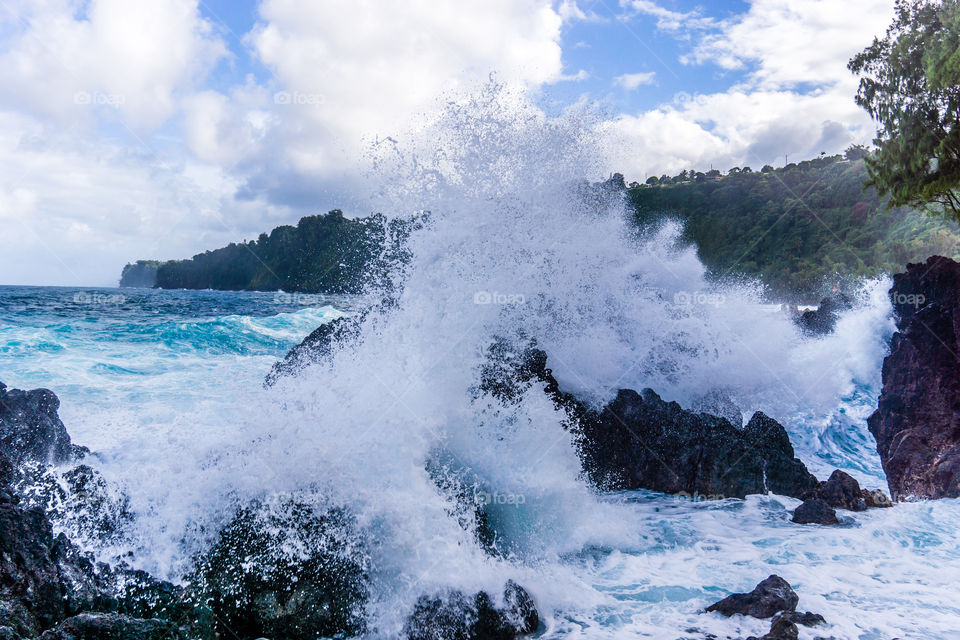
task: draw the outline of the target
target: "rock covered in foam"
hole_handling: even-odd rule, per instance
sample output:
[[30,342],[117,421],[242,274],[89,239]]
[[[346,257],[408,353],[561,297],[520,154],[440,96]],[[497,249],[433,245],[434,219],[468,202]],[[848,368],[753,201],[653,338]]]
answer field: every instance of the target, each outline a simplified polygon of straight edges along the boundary
[[59,400],[52,391],[45,389],[29,390],[9,389],[0,381],[0,447],[14,465],[30,460],[56,464],[72,460],[88,451],[84,448],[73,445],[65,427],[58,416]]
[[520,636],[534,633],[539,627],[539,614],[531,597],[523,588],[511,580],[507,582],[504,589],[502,606],[496,606],[489,595],[482,591],[470,596],[456,590],[433,596],[422,596],[416,604],[404,628],[404,635],[409,640],[430,640],[445,639],[468,640],[513,640]]
[[796,456],[785,429],[773,419],[758,411],[742,430],[722,417],[685,410],[677,402],[666,402],[650,389],[640,392],[622,388],[610,403],[597,410],[568,393],[561,391],[547,364],[547,354],[533,346],[518,351],[498,342],[491,347],[490,359],[481,372],[479,390],[509,403],[535,384],[539,384],[570,417],[570,428],[575,431],[584,471],[599,488],[613,490],[647,489],[662,492],[711,497],[738,497],[770,491],[783,495],[798,497],[817,488],[820,483]]
[[817,309],[804,312],[795,319],[799,327],[809,335],[825,335],[831,333],[834,329],[841,312],[852,308],[853,304],[851,299],[843,293],[838,293],[821,299]]
[[811,498],[806,500],[793,511],[792,522],[799,524],[808,524],[835,525],[839,523],[835,510],[825,501],[819,498]]
[[361,324],[365,316],[363,314],[356,316],[345,316],[334,319],[321,325],[307,336],[298,344],[291,348],[283,359],[273,365],[265,380],[265,386],[271,386],[283,377],[294,375],[308,365],[329,355],[335,343],[341,341],[354,339],[359,336]]
[[168,640],[181,637],[180,631],[172,622],[156,619],[139,619],[113,613],[84,613],[65,620],[54,629],[46,631],[38,640]]
[[933,256],[924,264],[908,264],[906,272],[894,276],[890,295],[897,317],[897,331],[892,338],[890,354],[884,360],[882,372],[883,385],[877,409],[868,420],[869,431],[873,434],[893,499],[960,497],[960,264],[945,257]]
[[749,593],[735,593],[707,607],[706,612],[716,612],[728,617],[737,614],[761,618],[769,618],[783,611],[794,611],[799,601],[799,597],[788,582],[778,575],[771,575],[762,581]]
[[368,568],[367,555],[348,512],[338,508],[323,509],[290,499],[271,503],[255,503],[243,509],[221,530],[213,547],[199,559],[195,575],[191,576],[193,596],[211,607],[219,634],[245,638],[270,637],[294,640],[341,635],[359,635],[364,629],[364,608],[367,597],[366,579]]

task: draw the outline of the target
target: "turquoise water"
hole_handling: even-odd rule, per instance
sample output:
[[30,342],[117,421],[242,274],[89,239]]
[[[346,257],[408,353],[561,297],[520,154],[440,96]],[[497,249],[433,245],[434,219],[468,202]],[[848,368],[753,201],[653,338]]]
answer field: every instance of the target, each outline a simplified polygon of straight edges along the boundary
[[[361,483],[327,488],[357,505],[377,504],[374,530],[390,531],[388,514],[404,525],[419,543],[438,537],[423,549],[437,553],[440,535],[455,535],[447,521],[425,522],[412,505],[436,497],[431,488],[417,484],[420,470],[405,463],[404,447],[418,440],[391,427],[368,433],[347,432],[338,440],[327,416],[363,413],[365,406],[348,402],[348,388],[318,389],[310,376],[270,392],[262,388],[263,377],[276,360],[318,324],[358,308],[362,302],[350,297],[293,297],[275,293],[0,287],[0,381],[19,388],[49,387],[62,399],[61,415],[76,443],[91,446],[103,475],[124,487],[139,520],[129,539],[139,565],[175,579],[185,551],[169,540],[181,540],[200,513],[214,512],[222,497],[264,488],[290,491],[314,481],[321,467],[333,477],[357,476]],[[526,488],[527,500],[510,519],[519,555],[504,566],[457,545],[463,556],[458,581],[502,580],[505,569],[532,591],[544,613],[547,638],[702,638],[705,632],[731,638],[766,632],[767,622],[702,614],[702,608],[733,590],[747,590],[771,572],[784,576],[799,591],[802,609],[822,613],[832,625],[815,633],[842,639],[947,638],[959,627],[960,611],[953,596],[955,577],[960,571],[960,502],[948,500],[842,515],[842,527],[795,526],[788,521],[796,500],[774,496],[751,496],[746,500],[696,501],[643,491],[594,496],[539,458],[543,445],[534,438],[525,457],[546,488]],[[884,481],[864,422],[876,397],[876,375],[853,381],[834,410],[793,417],[787,424],[800,456],[822,476],[833,467],[845,468],[876,487]],[[395,531],[383,541],[383,563],[393,562],[410,548]],[[382,394],[403,394],[404,385],[384,371],[367,375],[391,377]],[[376,577],[385,585],[404,577],[404,569],[389,567]],[[428,554],[427,567],[439,566],[438,585],[453,575]],[[526,446],[521,431],[504,440],[512,447]],[[395,608],[390,589],[375,605]],[[508,455],[503,442],[492,445],[491,456]],[[853,316],[847,320],[850,334],[862,332]],[[352,458],[369,467],[358,471],[347,465]],[[396,405],[396,420],[406,420],[402,406]],[[352,447],[363,440],[365,449],[359,457]],[[801,638],[814,638],[814,631],[803,628]],[[568,455],[559,464],[576,464]]]
[[96,288],[0,287],[0,380],[12,388],[48,387],[61,398],[61,416],[76,441],[109,446],[111,438],[98,427],[121,413],[135,414],[140,428],[171,420],[177,415],[219,403],[230,403],[245,387],[258,386],[273,363],[321,323],[357,308],[356,297],[277,293]]

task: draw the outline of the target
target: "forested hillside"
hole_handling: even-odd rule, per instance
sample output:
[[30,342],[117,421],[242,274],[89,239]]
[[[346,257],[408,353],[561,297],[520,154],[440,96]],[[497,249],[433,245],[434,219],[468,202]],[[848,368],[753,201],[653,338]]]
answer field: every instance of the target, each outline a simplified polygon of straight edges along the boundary
[[[639,225],[649,225],[670,217],[684,222],[686,239],[695,244],[702,260],[717,277],[745,275],[762,279],[775,297],[793,300],[813,300],[842,279],[901,270],[908,261],[920,261],[935,253],[960,259],[960,225],[907,208],[887,209],[874,190],[862,186],[868,176],[860,153],[850,153],[850,159],[834,155],[774,169],[735,168],[726,174],[685,171],[673,177],[650,178],[644,186],[633,182],[625,193]],[[381,215],[349,220],[338,209],[322,215],[303,217],[296,226],[281,226],[255,240],[197,254],[192,259],[161,262],[141,261],[124,269],[124,283],[133,284],[133,276],[156,270],[155,286],[167,288],[246,290],[278,290],[335,293],[359,291],[362,281],[384,275],[376,266],[386,244],[397,250],[404,226],[396,222],[388,224]],[[623,183],[618,178],[603,184],[610,189]],[[148,286],[138,278],[135,286]]]
[[156,286],[168,289],[278,290],[335,293],[347,293],[359,291],[365,279],[377,275],[376,262],[382,257],[384,247],[396,241],[397,224],[388,224],[382,215],[359,219],[348,219],[337,209],[326,214],[303,217],[296,226],[281,226],[260,235],[257,240],[228,246],[199,254],[188,260],[175,260],[162,263],[157,270]]
[[627,196],[641,224],[656,222],[667,216],[683,221],[686,239],[696,244],[702,260],[716,276],[745,274],[763,279],[776,297],[814,299],[826,288],[847,276],[867,276],[901,270],[908,261],[920,261],[934,253],[960,259],[960,226],[909,208],[886,209],[874,190],[862,188],[868,176],[863,161],[855,151],[848,160],[841,156],[825,157],[776,169],[768,166],[759,171],[738,167],[727,174],[684,172],[674,177],[651,178],[646,185],[631,184]]

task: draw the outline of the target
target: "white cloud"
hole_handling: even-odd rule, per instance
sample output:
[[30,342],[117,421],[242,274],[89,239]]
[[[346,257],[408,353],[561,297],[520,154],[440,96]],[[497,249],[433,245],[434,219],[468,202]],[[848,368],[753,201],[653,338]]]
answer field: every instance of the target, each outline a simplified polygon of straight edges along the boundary
[[688,59],[696,63],[712,62],[729,69],[742,68],[753,65],[750,76],[752,84],[764,88],[779,88],[804,84],[820,86],[839,83],[849,86],[856,83],[846,68],[846,61],[856,52],[868,45],[874,35],[882,34],[892,17],[892,4],[887,0],[855,0],[839,3],[833,0],[753,0],[749,11],[740,18],[724,24],[722,30],[703,39]]
[[682,29],[706,29],[715,25],[716,21],[711,18],[702,16],[698,11],[680,12],[667,9],[650,0],[621,0],[620,5],[636,14],[648,15],[657,18],[657,28],[669,31],[678,31]]
[[5,7],[4,28],[3,52],[0,56],[0,102],[31,113],[55,117],[61,122],[82,122],[96,116],[124,123],[140,131],[159,126],[175,113],[179,96],[190,90],[227,52],[210,24],[199,15],[196,0],[159,0],[148,3],[130,2],[126,0],[94,0],[87,5],[65,0],[48,0]]
[[[684,61],[693,64],[716,64],[725,69],[740,69],[745,75],[725,92],[693,96],[681,94],[674,102],[644,113],[622,115],[605,127],[612,148],[611,165],[639,180],[647,175],[705,167],[712,163],[718,168],[773,163],[787,154],[799,159],[839,151],[852,143],[869,143],[874,131],[870,118],[854,103],[857,81],[846,68],[846,61],[885,29],[893,12],[887,0],[853,0],[840,4],[826,0],[753,0],[748,11],[741,16],[712,24],[714,31],[704,34]],[[691,14],[676,15],[646,0],[634,0],[628,5],[635,10],[662,18],[661,28],[673,29],[676,21],[691,19]]]
[[639,73],[630,73],[621,75],[614,78],[614,84],[622,87],[627,90],[634,90],[643,85],[649,85],[654,83],[656,74],[655,72],[641,72]]
[[[561,43],[565,23],[600,20],[571,0],[490,0],[460,3],[323,0],[312,4],[289,0],[262,0],[255,29],[243,37],[243,45],[274,75],[269,79],[246,77],[232,86],[210,82],[211,72],[231,56],[217,27],[202,17],[197,0],[156,0],[150,4],[118,0],[9,0],[0,16],[0,219],[9,232],[0,237],[0,269],[7,283],[107,284],[115,281],[124,262],[137,258],[185,257],[334,206],[350,208],[351,195],[364,192],[365,153],[372,139],[413,133],[446,98],[455,98],[487,81],[492,71],[500,82],[536,94],[544,85],[587,78],[587,72],[563,69]],[[742,70],[730,90],[683,100],[643,113],[621,115],[601,126],[611,146],[611,168],[637,178],[694,167],[761,164],[785,153],[808,156],[870,139],[871,123],[852,101],[856,81],[846,72],[845,60],[885,27],[890,11],[887,0],[856,0],[840,5],[824,0],[754,0],[743,16],[718,22],[695,12],[674,12],[648,0],[623,0],[620,5],[633,16],[653,17],[660,28],[679,37],[695,35],[686,62]],[[653,72],[621,75],[613,81],[628,91],[655,81]]]
[[263,20],[249,39],[261,60],[274,72],[281,90],[306,97],[303,104],[289,104],[284,112],[282,140],[287,147],[294,167],[310,173],[354,160],[362,139],[399,134],[416,115],[434,108],[442,95],[454,96],[496,73],[499,80],[519,86],[534,87],[564,79],[560,43],[562,18],[546,0],[491,0],[473,3],[438,3],[421,0],[407,2],[358,3],[339,0],[310,4],[289,0],[266,0],[259,10]]

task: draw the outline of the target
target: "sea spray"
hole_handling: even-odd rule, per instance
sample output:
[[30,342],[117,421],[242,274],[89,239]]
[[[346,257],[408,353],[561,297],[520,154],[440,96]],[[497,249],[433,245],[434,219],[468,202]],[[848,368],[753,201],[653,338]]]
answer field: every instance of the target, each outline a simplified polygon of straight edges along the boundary
[[[128,432],[128,445],[103,457],[104,473],[126,487],[135,517],[126,536],[136,564],[175,579],[190,572],[194,558],[211,546],[218,530],[249,502],[284,495],[348,510],[369,543],[370,633],[394,638],[419,596],[449,589],[498,594],[511,578],[531,591],[549,628],[559,633],[601,635],[632,624],[630,616],[605,585],[604,566],[629,569],[643,558],[696,533],[675,531],[629,501],[600,496],[584,481],[565,418],[537,385],[508,405],[476,392],[478,372],[494,340],[536,340],[562,387],[600,405],[619,388],[650,388],[686,406],[719,389],[746,413],[758,408],[781,418],[828,419],[859,380],[874,392],[889,308],[876,292],[839,322],[836,335],[818,340],[803,337],[788,317],[765,309],[760,285],[708,277],[693,248],[682,246],[677,225],[636,230],[618,189],[602,185],[603,153],[589,112],[548,119],[524,98],[494,85],[471,99],[453,103],[408,146],[396,145],[380,155],[371,209],[399,219],[420,218],[388,280],[391,291],[369,291],[390,301],[367,312],[359,338],[332,350],[327,358],[265,390],[259,384],[230,388],[230,369],[215,372],[231,390],[233,406],[201,404],[142,434]],[[463,522],[433,470],[440,464],[448,473],[471,477],[471,498],[484,503],[497,541],[493,552],[478,542],[476,521]],[[721,572],[714,557],[707,575],[673,575],[671,584],[688,583],[692,599]],[[735,526],[727,516],[713,518],[713,506],[691,520],[699,527]],[[799,453],[806,457],[818,454],[817,437],[809,437]],[[768,515],[749,501],[751,527]],[[613,578],[623,586],[641,579],[628,571]],[[725,501],[716,505],[724,514],[742,509]],[[806,423],[793,422],[792,432],[802,432]],[[763,509],[784,511],[775,501]]]

